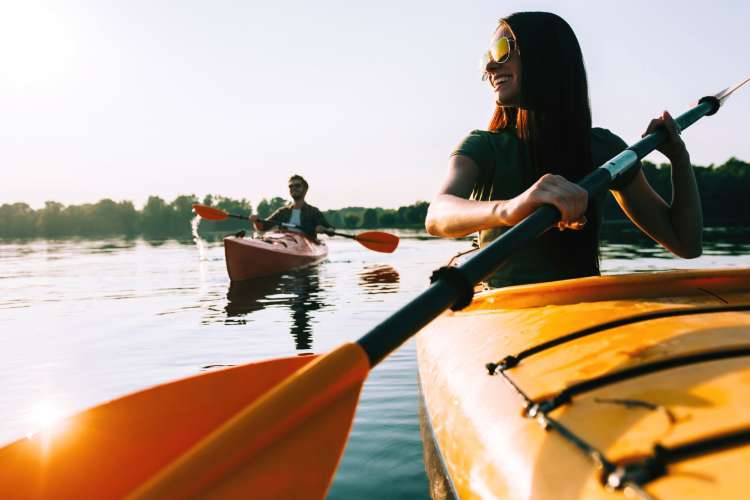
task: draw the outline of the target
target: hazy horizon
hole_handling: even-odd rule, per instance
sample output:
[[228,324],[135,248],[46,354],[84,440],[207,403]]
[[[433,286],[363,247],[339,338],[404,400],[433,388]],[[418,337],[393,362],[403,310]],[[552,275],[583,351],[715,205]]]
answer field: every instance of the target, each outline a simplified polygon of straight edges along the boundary
[[[310,180],[309,202],[323,209],[357,206],[396,207],[430,199],[443,181],[450,152],[470,130],[485,127],[493,108],[491,91],[479,78],[478,62],[499,17],[521,10],[549,10],[567,19],[579,37],[587,67],[594,125],[608,128],[630,143],[638,139],[650,119],[666,108],[678,115],[703,95],[714,93],[750,75],[750,33],[746,28],[750,5],[739,1],[694,2],[558,2],[550,1],[398,2],[390,0],[371,5],[334,0],[313,4],[292,0],[269,4],[253,2],[150,2],[1,0],[0,7],[0,148],[5,175],[0,188],[0,203],[24,202],[39,209],[47,199],[69,204],[95,203],[101,199],[128,200],[141,208],[150,194],[170,201],[180,194],[216,194],[257,203],[263,198],[286,195],[286,179],[295,172]],[[750,146],[744,124],[750,89],[744,89],[717,115],[701,121],[683,134],[695,165],[723,164],[732,156],[750,162]],[[656,152],[647,159],[658,164],[666,160]]]
[[[177,197],[184,196],[195,196],[198,202],[202,204],[206,195],[210,195],[214,197],[214,203],[217,197],[227,198],[233,201],[243,201],[242,198],[234,198],[225,196],[220,193],[208,193],[200,197],[194,193],[179,193],[173,197],[165,197],[155,193],[151,193],[141,204],[131,199],[114,199],[110,197],[103,196],[90,200],[77,203],[64,204],[65,206],[74,205],[95,204],[106,199],[119,203],[122,202],[132,202],[134,206],[137,210],[142,210],[150,197],[153,196],[159,197],[167,203],[173,202]],[[403,206],[411,206],[423,202],[429,202],[430,200],[423,199],[421,200],[417,199],[410,202],[406,202],[396,206],[370,205],[357,205],[335,206],[325,208],[322,210],[340,210],[352,208],[368,208],[397,209]],[[244,200],[250,203],[255,213],[259,203],[264,200],[268,202],[277,197],[292,202],[291,198],[282,194],[276,194],[274,195],[264,196],[256,200],[252,200],[245,198]],[[46,201],[62,203],[59,200],[49,199],[37,206],[29,204],[32,209],[38,210],[44,208]],[[697,165],[693,162],[694,166],[702,168],[718,167],[725,163],[710,165]],[[18,200],[10,203],[28,203],[22,200]],[[745,163],[750,163],[745,161],[741,158],[735,158]],[[0,200],[0,205],[7,203]],[[315,204],[308,199],[309,204]]]

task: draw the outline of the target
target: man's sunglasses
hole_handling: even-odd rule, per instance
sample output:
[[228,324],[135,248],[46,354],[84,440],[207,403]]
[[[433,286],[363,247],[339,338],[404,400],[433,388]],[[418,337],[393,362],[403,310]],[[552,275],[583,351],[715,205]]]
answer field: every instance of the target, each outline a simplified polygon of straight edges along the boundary
[[480,63],[480,69],[482,73],[482,80],[486,79],[488,75],[487,70],[487,65],[491,63],[506,63],[510,58],[511,53],[515,48],[515,40],[506,36],[503,36],[493,40],[488,51],[484,53]]
[[301,183],[295,182],[297,183],[290,183],[289,185],[289,189],[300,187],[304,187],[305,186]]

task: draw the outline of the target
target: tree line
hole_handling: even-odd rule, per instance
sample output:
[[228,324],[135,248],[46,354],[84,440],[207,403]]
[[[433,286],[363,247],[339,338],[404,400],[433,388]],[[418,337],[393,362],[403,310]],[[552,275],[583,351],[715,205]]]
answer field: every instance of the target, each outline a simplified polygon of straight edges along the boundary
[[[107,198],[92,204],[63,206],[60,202],[48,201],[43,208],[35,210],[25,203],[0,204],[0,239],[27,238],[55,238],[78,237],[93,238],[122,236],[131,238],[141,236],[151,239],[175,238],[182,239],[191,238],[191,223],[195,216],[192,210],[193,203],[200,203],[218,208],[229,213],[249,216],[254,213],[261,218],[267,218],[277,209],[287,204],[288,200],[278,197],[260,200],[255,211],[249,200],[210,195],[201,200],[194,195],[181,195],[169,202],[157,196],[150,196],[141,210],[137,210],[131,201],[116,202]],[[338,228],[351,229],[364,229],[384,227],[395,228],[422,228],[429,203],[421,201],[414,204],[393,209],[354,207],[324,211],[324,215],[331,224]],[[202,220],[200,226],[201,233],[221,232],[226,233],[249,229],[249,222],[234,218],[219,221]]]
[[[750,164],[733,157],[720,166],[711,165],[707,167],[693,166],[700,194],[705,225],[724,226],[747,226],[750,221]],[[668,203],[671,199],[672,188],[671,181],[671,170],[669,164],[656,165],[647,161],[642,161],[642,167],[645,175],[651,185]],[[604,221],[617,221],[627,219],[613,198],[609,196],[602,209]]]
[[[132,202],[104,199],[96,203],[66,206],[54,201],[48,201],[43,208],[35,210],[25,203],[0,204],[0,238],[36,238],[142,236],[153,239],[174,238],[189,238],[191,234],[192,203],[201,203],[219,208],[230,213],[249,215],[254,213],[265,219],[276,209],[288,203],[284,198],[276,197],[261,200],[255,208],[246,198],[238,200],[216,195],[209,195],[200,200],[194,195],[182,195],[169,202],[157,196],[150,196],[141,210],[137,210]],[[705,221],[709,225],[746,226],[750,220],[750,164],[735,158],[731,158],[720,166],[694,167],[700,191]],[[396,209],[353,207],[323,211],[326,218],[334,227],[346,229],[405,228],[422,228],[429,202],[419,201]],[[643,170],[650,183],[668,201],[671,197],[671,183],[669,165],[658,165],[644,161]],[[201,221],[201,231],[233,232],[250,227],[247,222],[235,218],[222,221]],[[605,222],[624,220],[625,216],[609,196],[602,209]]]

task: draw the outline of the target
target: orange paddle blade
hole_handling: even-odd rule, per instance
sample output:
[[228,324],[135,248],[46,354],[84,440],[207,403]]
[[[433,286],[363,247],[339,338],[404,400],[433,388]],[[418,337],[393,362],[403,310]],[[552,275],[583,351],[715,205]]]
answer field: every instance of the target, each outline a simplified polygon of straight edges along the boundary
[[261,498],[324,498],[341,456],[352,424],[360,390],[370,368],[367,354],[357,343],[348,343],[307,365],[240,412],[131,494],[132,498],[147,499],[207,497],[216,498],[242,498],[250,496]]
[[[136,489],[272,388],[301,368],[314,360],[314,356],[295,356],[212,371],[148,389],[108,402],[75,415],[44,431],[0,448],[0,498],[58,499],[71,498],[121,498]],[[288,474],[299,474],[298,470],[290,469]],[[305,424],[299,426],[300,430],[308,428]]]
[[198,204],[193,204],[192,207],[195,213],[201,217],[205,219],[212,220],[223,220],[228,218],[229,214],[219,209],[212,207],[204,205]]
[[354,238],[365,247],[372,250],[384,253],[392,253],[397,247],[399,243],[399,238],[392,234],[384,232],[374,231],[360,233]]

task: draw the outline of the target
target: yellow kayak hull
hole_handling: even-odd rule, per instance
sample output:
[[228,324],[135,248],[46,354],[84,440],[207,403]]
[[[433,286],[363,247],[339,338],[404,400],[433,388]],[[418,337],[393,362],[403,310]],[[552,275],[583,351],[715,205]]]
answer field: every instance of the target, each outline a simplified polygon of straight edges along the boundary
[[[453,490],[462,498],[621,498],[628,493],[659,498],[746,498],[746,471],[750,458],[750,443],[732,439],[715,449],[663,462],[663,450],[692,450],[691,444],[711,442],[710,437],[750,430],[750,306],[750,269],[669,272],[598,277],[513,287],[482,293],[463,311],[445,313],[417,336],[419,372],[426,418],[435,449]],[[649,458],[664,469],[643,482],[621,472]],[[585,332],[579,337],[533,352],[505,370],[501,361],[576,332]],[[597,325],[612,324],[597,331]]]

